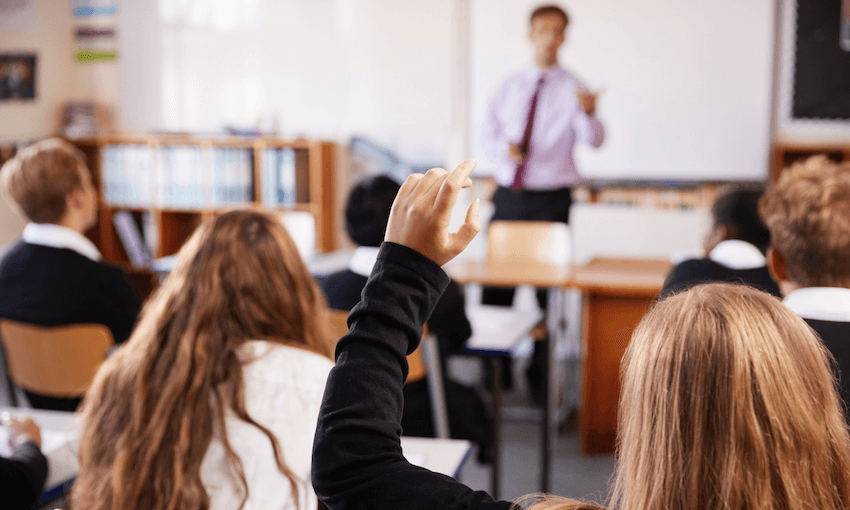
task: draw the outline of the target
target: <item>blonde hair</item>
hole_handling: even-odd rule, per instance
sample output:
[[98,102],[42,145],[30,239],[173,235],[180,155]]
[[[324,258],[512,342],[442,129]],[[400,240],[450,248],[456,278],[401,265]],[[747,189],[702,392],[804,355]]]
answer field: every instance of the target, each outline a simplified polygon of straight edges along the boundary
[[[743,285],[704,284],[659,302],[646,316],[634,333],[622,363],[622,388],[619,406],[618,463],[613,479],[611,510],[705,510],[850,509],[850,442],[830,365],[830,355],[805,322],[770,295]],[[534,510],[556,510],[600,509],[597,505],[549,496],[530,506]]]
[[772,247],[782,255],[790,279],[803,287],[822,286],[850,287],[850,200],[850,162],[836,163],[829,160],[822,154],[793,165],[782,173],[778,181],[768,189],[759,204],[759,211],[770,231]]
[[632,510],[707,509],[828,509],[850,508],[850,442],[829,362],[830,355],[804,321],[771,296],[742,285],[708,284],[664,300],[654,307],[637,327],[623,360],[618,439],[619,464],[615,475],[611,508]]
[[88,510],[207,509],[211,503],[200,479],[201,464],[212,439],[220,436],[229,462],[243,489],[243,506],[249,494],[242,464],[227,440],[225,418],[227,411],[260,429],[269,439],[280,471],[289,479],[293,499],[298,502],[296,477],[286,465],[277,439],[269,430],[253,420],[246,411],[239,347],[248,340],[264,340],[293,345],[331,357],[333,347],[324,297],[300,257],[293,242],[280,222],[269,214],[251,210],[234,210],[203,223],[179,252],[177,267],[147,304],[129,341],[103,364],[83,402],[79,473],[71,497],[74,507]]
[[66,199],[73,191],[82,185],[82,172],[88,172],[84,157],[80,151],[70,144],[58,138],[52,138],[37,142],[19,151],[13,158],[6,162],[1,171],[3,188],[28,219],[36,223],[59,223],[65,214],[67,206]]

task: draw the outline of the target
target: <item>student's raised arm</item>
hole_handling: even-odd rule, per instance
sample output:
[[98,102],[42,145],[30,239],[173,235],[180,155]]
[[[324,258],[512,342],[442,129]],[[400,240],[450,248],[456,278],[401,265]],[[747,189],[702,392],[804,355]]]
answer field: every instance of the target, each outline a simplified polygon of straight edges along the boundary
[[376,509],[509,509],[509,502],[494,502],[486,492],[472,490],[450,478],[409,464],[402,455],[399,438],[403,404],[402,387],[408,369],[405,356],[417,346],[425,322],[450,278],[438,267],[462,251],[480,228],[477,204],[470,206],[464,223],[456,233],[449,232],[448,224],[459,190],[469,183],[468,178],[476,160],[468,160],[450,173],[435,168],[424,175],[411,176],[400,189],[392,210],[384,243],[360,302],[349,315],[350,330],[337,345],[335,366],[328,379],[314,443],[312,470],[313,483],[319,498],[332,510],[363,508]]

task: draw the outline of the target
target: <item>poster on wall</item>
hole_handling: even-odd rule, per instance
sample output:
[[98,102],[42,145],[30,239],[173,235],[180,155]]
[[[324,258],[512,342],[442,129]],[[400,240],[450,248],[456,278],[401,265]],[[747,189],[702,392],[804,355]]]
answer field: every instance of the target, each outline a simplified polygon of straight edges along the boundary
[[36,68],[37,58],[35,54],[0,54],[0,101],[31,100],[36,99]]
[[112,16],[116,14],[118,9],[119,0],[72,0],[72,11],[75,17]]
[[75,56],[76,61],[86,63],[90,62],[111,61],[116,59],[116,40],[114,27],[110,26],[97,27],[95,26],[78,26],[75,31],[74,40],[76,45]]

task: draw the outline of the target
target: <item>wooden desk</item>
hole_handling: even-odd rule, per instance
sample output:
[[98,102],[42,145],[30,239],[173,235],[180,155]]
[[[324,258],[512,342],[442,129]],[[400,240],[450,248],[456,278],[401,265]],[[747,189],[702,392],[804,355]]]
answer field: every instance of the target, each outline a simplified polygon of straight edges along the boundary
[[512,287],[528,285],[540,288],[549,288],[562,287],[570,281],[571,266],[552,264],[541,264],[537,263],[519,264],[508,263],[502,264],[489,264],[485,261],[471,260],[458,260],[447,263],[444,269],[458,284],[479,284],[487,286]]
[[[613,452],[615,447],[617,412],[620,388],[619,370],[621,360],[634,329],[655,301],[672,266],[668,260],[660,259],[596,258],[585,264],[569,267],[550,265],[530,265],[526,267],[493,267],[479,261],[460,261],[447,264],[446,270],[457,282],[507,286],[530,285],[538,287],[578,288],[583,294],[583,383],[580,418],[580,445],[583,454],[600,454]],[[548,434],[544,432],[544,443]]]
[[665,260],[653,260],[597,258],[584,265],[574,267],[569,286],[583,291],[583,333],[584,345],[582,398],[580,416],[580,447],[583,454],[600,454],[614,452],[616,440],[617,410],[620,391],[620,362],[634,330],[637,325],[655,301],[671,268],[670,262]]

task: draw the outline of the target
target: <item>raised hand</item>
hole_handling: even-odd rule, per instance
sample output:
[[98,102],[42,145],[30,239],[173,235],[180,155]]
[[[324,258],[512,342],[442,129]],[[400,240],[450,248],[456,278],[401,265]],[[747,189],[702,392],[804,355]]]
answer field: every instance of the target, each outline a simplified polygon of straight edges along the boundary
[[426,174],[412,174],[402,185],[394,202],[389,219],[385,240],[406,246],[424,255],[441,266],[453,258],[463,250],[480,230],[479,208],[478,201],[472,203],[467,211],[464,222],[455,233],[449,232],[449,223],[460,189],[471,185],[470,174],[477,164],[477,158],[469,158],[451,172],[438,168],[431,169]]

